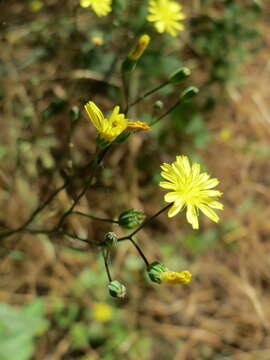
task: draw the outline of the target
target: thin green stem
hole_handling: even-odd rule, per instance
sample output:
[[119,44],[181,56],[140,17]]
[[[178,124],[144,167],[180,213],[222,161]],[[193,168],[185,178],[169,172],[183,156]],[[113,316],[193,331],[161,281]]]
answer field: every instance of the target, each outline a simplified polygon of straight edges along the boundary
[[75,234],[70,233],[65,231],[62,231],[58,233],[61,234],[70,238],[84,242],[90,244],[88,245],[99,246],[104,246],[104,241],[103,243],[96,241],[83,238],[82,238]]
[[73,210],[82,197],[83,197],[91,184],[94,177],[97,169],[100,164],[104,158],[107,152],[111,145],[107,147],[100,153],[97,152],[96,157],[95,157],[92,170],[88,178],[84,187],[75,199],[74,199],[73,203],[68,210],[63,213],[58,222],[55,228],[55,230],[60,229],[62,226],[65,220],[73,211]]
[[126,72],[122,70],[122,82],[123,86],[124,98],[125,107],[124,114],[127,115],[129,108],[129,77],[131,73],[130,72]]
[[70,183],[70,179],[67,179],[64,183],[63,185],[62,185],[58,188],[41,204],[34,210],[28,219],[28,220],[24,221],[26,222],[16,229],[8,231],[4,233],[0,234],[0,239],[3,238],[8,237],[16,233],[24,231],[27,227],[42,210],[53,200],[58,193],[67,187]]
[[139,97],[133,102],[129,105],[128,109],[129,109],[133,106],[137,104],[149,96],[158,91],[162,88],[169,84],[169,82],[168,80],[158,86],[150,90],[141,96]]
[[151,123],[150,122],[150,126],[152,126],[164,118],[170,113],[179,105],[181,104],[181,103],[180,99],[179,101],[169,108],[165,113],[160,116],[155,120]]
[[94,220],[106,222],[118,224],[118,221],[116,220],[111,219],[107,218],[102,218],[92,215],[88,214],[78,211],[74,211],[70,214],[72,215],[72,214],[81,216],[89,218]]
[[112,280],[112,279],[109,268],[108,261],[109,254],[108,249],[106,250],[103,248],[101,249],[104,261],[104,263],[105,267],[109,282],[113,281]]
[[129,239],[129,240],[134,246],[137,250],[140,255],[145,263],[145,264],[148,268],[149,264],[149,263],[146,257],[143,252],[139,246],[132,238],[131,236]]

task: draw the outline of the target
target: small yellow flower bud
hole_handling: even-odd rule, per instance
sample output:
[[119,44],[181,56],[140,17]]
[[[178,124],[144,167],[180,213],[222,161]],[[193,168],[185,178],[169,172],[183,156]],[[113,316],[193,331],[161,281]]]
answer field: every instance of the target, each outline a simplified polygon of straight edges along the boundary
[[145,34],[141,36],[140,37],[137,41],[137,42],[128,55],[128,59],[137,61],[142,55],[148,45],[150,41],[150,37],[146,34]]

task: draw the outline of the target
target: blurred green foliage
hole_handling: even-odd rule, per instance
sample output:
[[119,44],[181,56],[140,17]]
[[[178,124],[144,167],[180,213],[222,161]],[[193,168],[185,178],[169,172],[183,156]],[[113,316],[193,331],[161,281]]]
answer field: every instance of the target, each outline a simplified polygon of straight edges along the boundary
[[19,310],[4,303],[0,304],[0,360],[7,360],[11,359],[18,360],[27,360],[32,356],[34,349],[34,338],[39,335],[41,335],[49,328],[49,322],[44,317],[44,307],[45,303],[42,298],[37,298],[30,303]]
[[[251,55],[259,49],[261,44],[260,37],[260,33],[256,25],[257,21],[262,9],[257,2],[252,0],[245,4],[241,4],[234,0],[226,0],[220,1],[212,0],[204,1],[204,13],[193,18],[191,22],[191,37],[192,45],[196,53],[203,61],[206,67],[206,72],[208,76],[208,81],[210,84],[216,82],[222,85],[226,85],[230,83],[241,84],[241,79],[239,72],[239,66]],[[216,7],[220,7],[218,12],[212,11]]]

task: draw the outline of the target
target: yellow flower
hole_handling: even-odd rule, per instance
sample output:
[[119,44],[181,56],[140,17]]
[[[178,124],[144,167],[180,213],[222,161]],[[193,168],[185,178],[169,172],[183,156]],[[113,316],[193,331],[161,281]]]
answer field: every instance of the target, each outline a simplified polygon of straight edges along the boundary
[[86,8],[90,6],[91,6],[93,10],[96,14],[98,16],[104,16],[108,15],[111,11],[112,10],[111,6],[112,0],[80,0],[80,3],[81,7]]
[[128,57],[128,59],[136,61],[141,57],[144,51],[148,45],[150,41],[150,37],[146,34],[140,36],[135,45],[130,52],[127,57]]
[[117,138],[122,132],[126,130],[130,131],[135,130],[133,131],[144,130],[150,130],[149,126],[145,123],[138,121],[134,122],[130,122],[126,119],[124,114],[119,113],[119,106],[115,106],[111,115],[109,119],[106,119],[101,111],[93,102],[90,101],[85,105],[85,109],[91,121],[94,125],[98,131],[100,138],[110,142]]
[[107,141],[111,142],[127,128],[128,123],[124,115],[119,113],[120,108],[117,106],[114,107],[112,114],[109,119],[105,118],[101,111],[93,102],[89,101],[85,106],[85,109],[90,119],[94,125],[97,129],[101,138]]
[[98,46],[102,46],[104,43],[102,36],[94,35],[96,36],[92,36],[91,38],[91,42],[95,45]]
[[32,0],[29,4],[30,9],[32,12],[36,12],[42,9],[44,5],[43,1],[39,0]]
[[107,322],[111,320],[113,315],[113,311],[111,307],[108,305],[104,303],[94,303],[92,309],[92,316],[94,320],[101,322]]
[[169,218],[175,216],[185,205],[187,209],[186,216],[188,222],[192,225],[193,229],[199,229],[198,216],[198,210],[200,210],[214,222],[218,222],[219,218],[213,209],[223,209],[223,205],[217,200],[222,194],[221,192],[213,189],[219,183],[218,179],[214,178],[211,179],[207,173],[200,173],[200,164],[194,163],[191,167],[189,160],[186,156],[177,156],[175,162],[171,165],[164,163],[161,167],[162,171],[161,176],[167,180],[159,183],[162,188],[168,189],[173,191],[168,193],[164,196],[164,200],[169,203],[174,203],[171,207],[168,213]]
[[168,32],[170,35],[175,36],[177,35],[177,31],[181,31],[184,29],[184,25],[180,21],[186,18],[182,11],[182,6],[175,1],[167,0],[150,0],[148,9],[150,14],[147,18],[148,21],[156,23],[154,25],[158,32],[161,33]]
[[168,271],[163,272],[161,276],[161,282],[164,283],[172,285],[181,284],[187,284],[191,281],[192,275],[189,271],[185,270],[185,271],[178,272]]

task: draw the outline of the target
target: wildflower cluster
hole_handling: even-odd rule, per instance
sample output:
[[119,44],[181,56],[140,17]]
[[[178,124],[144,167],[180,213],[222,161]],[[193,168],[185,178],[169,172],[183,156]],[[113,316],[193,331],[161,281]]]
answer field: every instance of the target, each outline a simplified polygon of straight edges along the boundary
[[[124,298],[126,294],[126,287],[111,275],[110,267],[112,250],[117,251],[116,246],[123,241],[128,241],[135,247],[144,263],[146,271],[151,281],[159,284],[180,285],[186,285],[191,281],[192,275],[188,270],[182,270],[178,272],[169,270],[165,265],[157,261],[149,262],[145,254],[135,240],[135,236],[148,224],[162,213],[168,210],[168,218],[174,217],[182,211],[186,209],[186,219],[193,229],[199,229],[199,216],[200,212],[207,216],[211,221],[218,222],[219,218],[215,210],[223,210],[223,205],[218,201],[222,193],[214,188],[219,184],[218,179],[210,177],[209,173],[201,172],[200,164],[191,162],[187,156],[183,155],[176,156],[176,160],[170,164],[164,162],[161,166],[161,176],[164,180],[159,183],[160,187],[170,191],[164,195],[166,206],[148,218],[142,211],[135,209],[124,210],[113,219],[106,219],[77,211],[74,209],[92,184],[98,168],[102,163],[110,148],[126,141],[129,136],[140,131],[150,132],[154,125],[166,117],[175,107],[187,102],[199,93],[195,85],[184,88],[173,105],[157,118],[155,114],[149,123],[134,119],[129,119],[129,109],[144,100],[149,96],[168,85],[183,84],[191,74],[190,68],[182,66],[167,77],[166,81],[153,89],[147,91],[136,99],[130,99],[130,81],[138,62],[150,44],[151,40],[149,34],[143,34],[136,40],[134,45],[119,65],[122,82],[120,105],[115,105],[109,117],[105,115],[92,99],[83,106],[89,119],[97,131],[97,148],[92,161],[84,167],[89,172],[83,188],[73,200],[72,205],[63,213],[55,226],[49,230],[35,229],[27,227],[35,218],[54,198],[61,191],[67,188],[78,175],[73,175],[46,200],[43,205],[39,206],[25,223],[15,230],[10,230],[0,235],[3,238],[22,231],[27,231],[35,233],[60,234],[96,246],[100,247],[108,280],[108,292],[112,297],[120,299]],[[154,23],[156,29],[159,33],[168,32],[171,36],[176,36],[178,31],[184,28],[181,22],[185,17],[180,3],[170,0],[150,0],[147,20]],[[82,216],[112,223],[129,232],[120,238],[115,231],[108,231],[101,241],[82,238],[75,234],[65,230],[64,221],[71,215]],[[91,7],[98,16],[107,16],[112,10],[112,0],[79,0],[83,8]],[[111,314],[111,310],[103,304],[94,304],[93,309],[93,318],[101,322],[109,321]],[[79,108],[75,106],[71,109],[70,116],[73,125],[80,118]],[[95,38],[96,46],[99,42]]]
[[[182,22],[186,17],[182,10],[182,5],[175,1],[171,0],[148,0],[148,13],[147,20],[154,23],[154,26],[158,33],[162,33],[166,32],[173,36],[177,36],[177,32],[184,30],[184,26]],[[112,10],[112,0],[80,0],[81,7],[86,8],[91,7],[98,17],[107,16]],[[137,55],[139,58],[141,49],[136,46],[129,56],[136,58]],[[147,46],[148,39],[145,37],[142,41],[142,48],[144,42]]]

